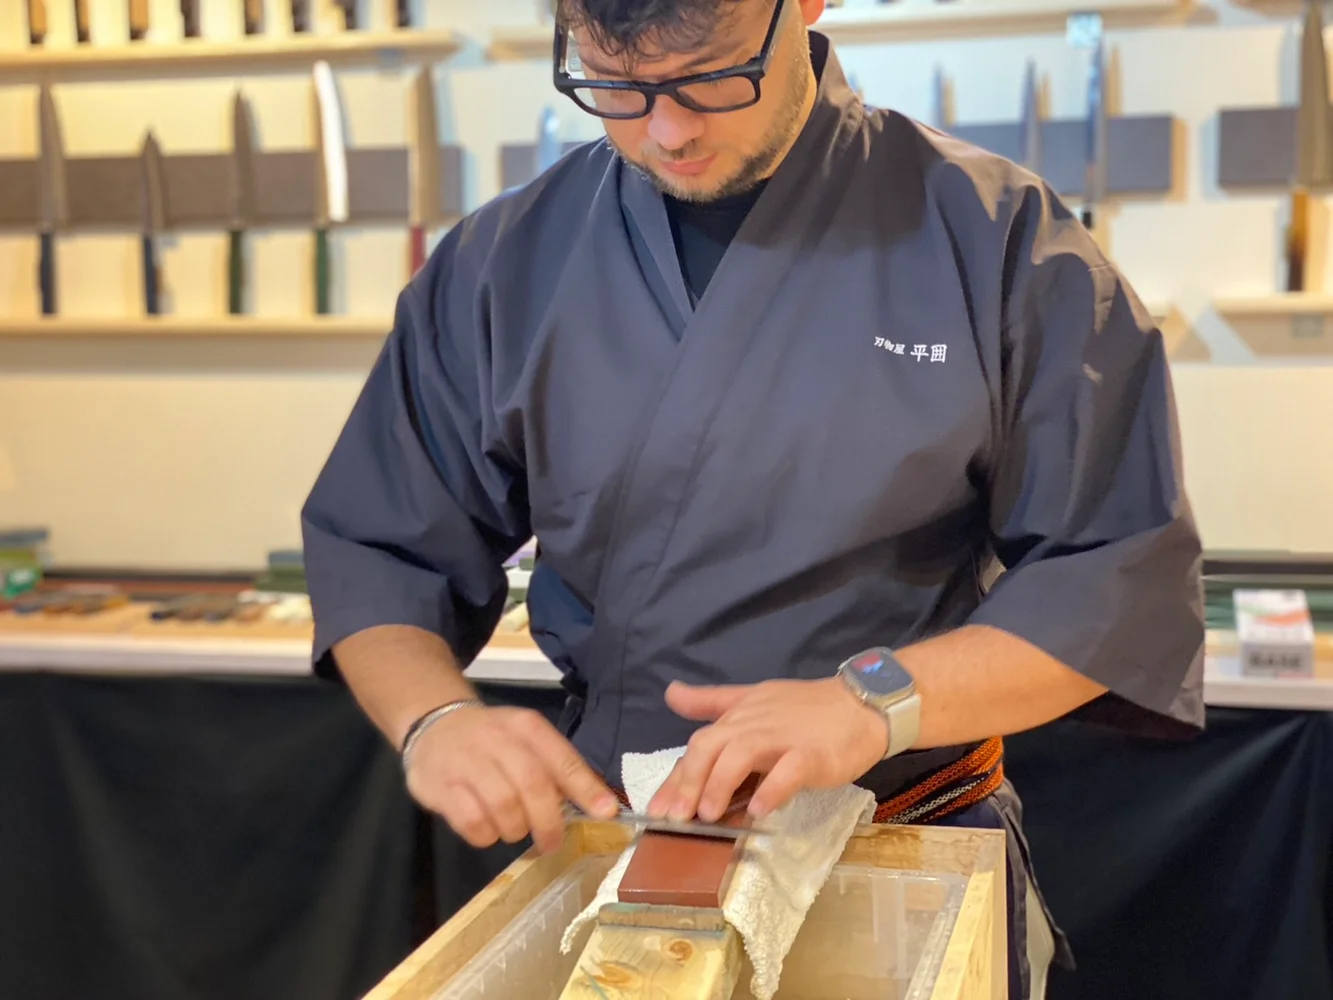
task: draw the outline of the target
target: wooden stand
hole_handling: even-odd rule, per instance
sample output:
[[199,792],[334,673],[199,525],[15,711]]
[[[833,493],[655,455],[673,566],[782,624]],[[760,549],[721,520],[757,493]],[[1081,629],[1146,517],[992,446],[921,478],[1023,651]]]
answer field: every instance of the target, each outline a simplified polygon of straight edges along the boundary
[[[727,1000],[750,995],[743,985],[744,956],[737,935],[718,910],[690,907],[641,906],[621,903],[605,906],[560,995],[561,1000],[674,1000]],[[859,826],[841,855],[840,864],[965,877],[965,888],[934,985],[930,1000],[1000,1000],[1007,991],[1005,840],[1002,831],[900,826]],[[443,991],[462,969],[553,883],[580,861],[591,856],[615,857],[629,845],[632,831],[622,825],[579,821],[571,825],[562,849],[544,857],[530,850],[485,888],[383,980],[363,1000],[428,1000]],[[836,898],[830,919],[837,920]]]

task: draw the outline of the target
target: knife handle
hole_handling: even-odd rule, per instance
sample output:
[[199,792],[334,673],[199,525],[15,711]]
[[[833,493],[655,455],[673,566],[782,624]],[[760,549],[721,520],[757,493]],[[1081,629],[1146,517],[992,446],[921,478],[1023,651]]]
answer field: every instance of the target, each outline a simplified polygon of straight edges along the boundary
[[200,21],[199,0],[181,0],[181,10],[184,38],[196,38],[200,36]]
[[413,276],[423,267],[426,259],[426,235],[424,225],[413,225],[410,230],[410,272]]
[[42,232],[40,236],[39,281],[42,315],[52,315],[56,314],[54,243],[54,232]]
[[145,310],[148,315],[155,315],[159,313],[159,276],[155,256],[154,241],[152,235],[143,235],[142,241],[143,275],[145,299]]
[[411,0],[397,0],[396,9],[396,23],[398,28],[407,28],[412,26],[411,5]]
[[35,46],[43,43],[48,30],[45,0],[28,0],[28,19],[30,40],[31,44]]
[[326,315],[330,312],[329,293],[329,247],[328,230],[324,228],[315,230],[315,285],[316,313],[320,315]]
[[309,16],[309,0],[290,0],[293,31],[298,34],[310,31]]
[[260,34],[263,17],[263,0],[243,0],[244,33],[248,35]]
[[81,43],[88,43],[90,39],[90,24],[87,0],[74,0],[77,41]]
[[1306,253],[1308,212],[1308,194],[1303,190],[1297,190],[1292,192],[1291,207],[1291,214],[1286,233],[1286,261],[1287,267],[1286,292],[1301,292],[1305,290]]
[[149,26],[149,19],[148,0],[129,0],[130,36],[132,40],[141,40],[146,37]]
[[233,315],[241,315],[244,309],[243,234],[241,230],[234,229],[229,232],[229,254],[228,275],[229,297],[229,313]]

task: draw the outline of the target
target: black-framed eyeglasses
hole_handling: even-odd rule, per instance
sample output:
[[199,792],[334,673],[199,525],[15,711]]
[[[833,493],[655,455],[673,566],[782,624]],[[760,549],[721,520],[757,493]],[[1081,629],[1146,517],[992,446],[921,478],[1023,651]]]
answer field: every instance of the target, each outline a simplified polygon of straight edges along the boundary
[[585,111],[599,117],[611,119],[634,119],[649,115],[658,96],[668,96],[683,107],[702,113],[719,113],[738,110],[754,105],[760,100],[762,80],[766,74],[772,54],[778,25],[787,0],[777,0],[760,52],[747,62],[725,69],[683,76],[657,83],[622,80],[600,80],[571,75],[564,66],[568,50],[568,33],[562,26],[556,28],[553,57],[554,86]]

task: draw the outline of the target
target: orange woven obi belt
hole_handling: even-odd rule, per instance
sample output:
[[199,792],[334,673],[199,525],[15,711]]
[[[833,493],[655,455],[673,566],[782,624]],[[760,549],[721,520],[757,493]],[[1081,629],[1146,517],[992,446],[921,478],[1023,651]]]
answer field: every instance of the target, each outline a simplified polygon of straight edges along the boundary
[[[964,757],[926,776],[906,790],[878,804],[873,817],[875,824],[927,824],[981,802],[998,790],[1004,779],[1002,738],[993,737],[980,744]],[[615,792],[623,807],[629,808],[628,797],[616,787]]]

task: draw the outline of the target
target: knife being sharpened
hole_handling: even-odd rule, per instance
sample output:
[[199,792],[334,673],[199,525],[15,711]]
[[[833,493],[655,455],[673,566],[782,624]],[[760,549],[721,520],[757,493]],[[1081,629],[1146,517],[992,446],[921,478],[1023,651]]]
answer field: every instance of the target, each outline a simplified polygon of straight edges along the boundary
[[[647,832],[658,832],[739,840],[755,836],[775,836],[778,831],[747,825],[732,826],[721,823],[708,823],[697,820],[678,821],[663,817],[655,817],[623,810],[606,821],[639,828]],[[584,813],[572,805],[566,805],[565,816],[567,820],[575,819],[601,821],[599,817],[594,817]]]

